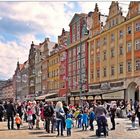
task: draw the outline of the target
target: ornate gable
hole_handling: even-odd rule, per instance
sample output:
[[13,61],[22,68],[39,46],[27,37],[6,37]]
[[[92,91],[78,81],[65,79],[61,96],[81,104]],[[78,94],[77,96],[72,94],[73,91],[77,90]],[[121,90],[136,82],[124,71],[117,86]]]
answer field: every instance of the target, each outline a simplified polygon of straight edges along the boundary
[[108,17],[106,21],[106,29],[112,28],[113,27],[119,24],[125,20],[125,17],[122,16],[122,12],[120,7],[119,6],[118,1],[112,1],[111,5],[109,9],[109,13]]
[[129,9],[126,19],[132,18],[140,14],[140,1],[131,1],[129,5]]
[[79,19],[80,15],[76,13],[73,17],[69,25],[69,26],[75,22]]

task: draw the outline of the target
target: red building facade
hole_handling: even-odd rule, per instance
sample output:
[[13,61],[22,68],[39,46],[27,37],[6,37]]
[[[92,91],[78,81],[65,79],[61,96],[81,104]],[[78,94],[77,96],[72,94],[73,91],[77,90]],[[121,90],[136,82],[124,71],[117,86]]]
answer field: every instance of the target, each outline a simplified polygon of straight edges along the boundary
[[[68,46],[68,90],[70,94],[70,98],[69,99],[72,104],[75,104],[79,102],[80,90],[80,81],[82,85],[82,96],[85,100],[86,98],[86,92],[88,89],[88,51],[88,46],[87,39],[88,39],[87,35],[85,35],[86,24],[87,14],[75,14],[71,21],[69,25],[70,27],[70,43]],[[80,78],[80,74],[81,76],[81,81]],[[81,47],[81,51],[80,49]],[[81,62],[81,66],[80,64]],[[81,68],[81,72],[80,70]]]

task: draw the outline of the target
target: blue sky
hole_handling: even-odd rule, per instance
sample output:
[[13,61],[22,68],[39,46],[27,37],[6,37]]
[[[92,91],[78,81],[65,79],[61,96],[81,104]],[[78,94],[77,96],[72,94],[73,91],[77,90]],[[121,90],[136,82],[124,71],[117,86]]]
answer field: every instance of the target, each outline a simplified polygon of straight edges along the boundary
[[[47,2],[0,2],[0,58],[0,79],[6,79],[11,78],[14,73],[14,71],[16,67],[17,60],[19,60],[21,64],[22,63],[28,59],[28,56],[31,42],[34,41],[35,44],[38,44],[43,41],[47,37],[49,37],[51,41],[56,42],[57,42],[57,36],[61,34],[62,28],[64,28],[69,31],[69,26],[68,26],[71,20],[75,13],[87,13],[94,10],[95,4],[95,2],[70,2],[66,1],[62,2],[49,2],[45,1]],[[107,2],[97,2],[99,7],[100,12],[103,14],[108,14],[111,1]],[[122,7],[125,14],[127,13],[128,6],[129,2],[121,2],[120,6]]]

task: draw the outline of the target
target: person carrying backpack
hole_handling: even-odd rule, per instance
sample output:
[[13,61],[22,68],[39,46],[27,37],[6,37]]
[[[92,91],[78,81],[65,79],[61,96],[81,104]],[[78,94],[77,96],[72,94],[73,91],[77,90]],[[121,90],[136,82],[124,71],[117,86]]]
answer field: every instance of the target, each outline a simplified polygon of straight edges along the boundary
[[44,108],[44,112],[45,124],[45,128],[48,133],[50,133],[50,121],[52,123],[51,128],[51,133],[53,133],[54,128],[53,130],[54,125],[53,118],[54,112],[53,105],[52,107],[51,102],[46,102]]

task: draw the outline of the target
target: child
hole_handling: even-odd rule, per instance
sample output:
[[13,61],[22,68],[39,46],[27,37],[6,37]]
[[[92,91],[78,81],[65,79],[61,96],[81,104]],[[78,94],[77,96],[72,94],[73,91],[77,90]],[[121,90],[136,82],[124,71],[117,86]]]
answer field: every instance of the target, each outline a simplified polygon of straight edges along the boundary
[[18,112],[15,117],[15,122],[17,126],[18,131],[20,128],[20,126],[22,123],[21,117],[20,119]]
[[132,111],[131,122],[132,120],[132,128],[135,128],[135,122],[136,116],[134,111]]
[[87,130],[88,124],[88,115],[86,109],[83,114],[82,121],[83,130]]
[[82,126],[82,117],[83,115],[81,111],[77,117],[78,119],[78,128],[81,128]]
[[65,120],[67,131],[67,136],[71,136],[71,130],[73,122],[71,118],[71,115],[67,115],[67,119]]
[[93,112],[93,108],[90,108],[89,118],[90,124],[90,130],[94,130],[93,122],[95,118],[95,113]]
[[33,116],[32,118],[33,113],[30,106],[28,106],[27,111],[27,117],[28,125],[28,129],[33,129]]

